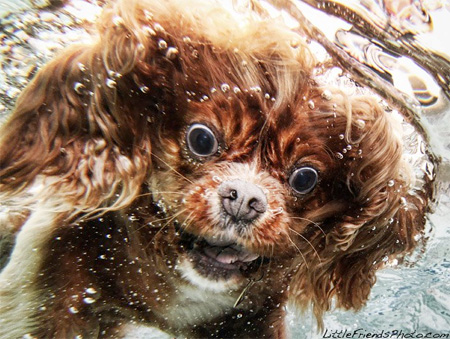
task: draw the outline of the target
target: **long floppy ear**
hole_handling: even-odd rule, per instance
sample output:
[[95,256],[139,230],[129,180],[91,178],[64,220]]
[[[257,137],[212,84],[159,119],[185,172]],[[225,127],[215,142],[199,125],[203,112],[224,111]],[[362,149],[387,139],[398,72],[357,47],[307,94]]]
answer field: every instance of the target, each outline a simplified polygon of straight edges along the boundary
[[114,200],[116,207],[128,203],[135,197],[149,169],[151,155],[150,130],[154,119],[166,102],[171,102],[172,91],[171,74],[176,66],[176,54],[168,56],[158,50],[158,43],[166,33],[162,31],[158,32],[142,23],[150,24],[142,11],[127,2],[128,7],[121,3],[105,9],[99,24],[100,36],[92,44],[72,47],[62,53],[42,69],[25,89],[18,100],[14,111],[0,133],[0,191],[6,196],[17,195],[35,182],[36,178],[46,178],[47,192],[53,187],[55,192],[62,192],[81,210],[96,208],[106,201]]
[[[337,194],[348,199],[349,208],[340,216],[335,216],[323,221],[322,228],[325,232],[319,231],[311,235],[310,240],[319,255],[312,253],[307,257],[311,259],[307,266],[300,263],[297,267],[290,288],[291,297],[297,305],[304,307],[312,303],[314,312],[321,328],[323,313],[331,308],[332,299],[336,299],[336,306],[348,309],[359,309],[364,305],[376,280],[375,272],[393,258],[401,260],[417,246],[419,241],[424,241],[423,234],[428,201],[430,192],[414,191],[410,188],[412,173],[403,159],[402,141],[390,117],[373,98],[357,97],[350,100],[352,114],[347,116],[346,142],[351,145],[341,160],[343,171],[339,175],[344,178],[344,184],[339,189],[346,191]],[[345,114],[335,120],[342,119]]]

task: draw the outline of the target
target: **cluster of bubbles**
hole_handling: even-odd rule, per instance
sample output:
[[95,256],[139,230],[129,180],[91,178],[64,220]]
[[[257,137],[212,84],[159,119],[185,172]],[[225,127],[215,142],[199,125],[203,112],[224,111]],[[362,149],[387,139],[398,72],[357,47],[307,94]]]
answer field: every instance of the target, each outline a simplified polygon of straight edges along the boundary
[[[73,1],[58,11],[27,9],[25,13],[19,12],[10,14],[0,18],[0,62],[2,66],[0,74],[0,121],[5,118],[12,109],[18,96],[36,72],[40,68],[53,57],[56,53],[72,43],[90,42],[91,37],[81,25],[92,25],[100,11],[99,7],[92,3],[81,1]],[[74,88],[77,92],[83,89],[81,84],[74,84]]]

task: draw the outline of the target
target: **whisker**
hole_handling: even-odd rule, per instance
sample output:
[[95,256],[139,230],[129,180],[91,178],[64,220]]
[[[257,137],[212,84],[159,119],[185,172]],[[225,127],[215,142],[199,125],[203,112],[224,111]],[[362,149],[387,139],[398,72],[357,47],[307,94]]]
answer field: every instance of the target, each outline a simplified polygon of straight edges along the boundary
[[308,270],[309,268],[309,266],[308,265],[305,257],[299,248],[293,241],[289,235],[288,234],[288,238],[289,240],[292,244],[297,250],[303,259],[304,262],[306,267],[307,267]]
[[195,210],[191,212],[186,218],[183,223],[184,225],[182,229],[182,231],[188,230],[189,227],[194,218],[192,217],[195,212]]
[[273,110],[270,110],[266,117],[266,118],[262,127],[260,130],[260,132],[258,138],[258,143],[261,144],[262,137],[264,133],[266,127],[273,112]]
[[[167,221],[164,225],[163,224],[155,235],[155,237],[166,227],[175,219],[180,215],[186,211],[187,211],[187,208],[186,208],[179,211],[175,214],[167,217],[156,220],[154,222],[165,220],[167,220]],[[147,225],[143,226],[144,227]]]
[[310,222],[311,223],[317,227],[322,232],[325,237],[326,235],[326,234],[319,224],[318,223],[306,218],[300,217],[288,217],[291,219],[298,219]]
[[298,232],[292,229],[288,229],[305,240],[311,247],[312,248],[319,259],[320,263],[322,261],[320,257],[320,256],[317,251],[313,245],[308,239]]
[[[154,236],[154,238],[158,238],[157,237],[171,222],[181,214],[187,210],[187,209],[188,208],[184,209],[175,214],[176,215],[171,216],[169,220],[162,226],[161,227],[158,231]],[[146,248],[152,243],[150,242]],[[168,219],[169,219],[169,218],[165,218]]]
[[274,244],[270,244],[270,252],[269,261],[268,270],[270,270],[272,262],[272,260],[274,252]]
[[174,194],[183,195],[187,195],[187,193],[181,191],[175,192],[177,191],[151,191],[153,192],[145,193],[138,195],[138,197],[149,196],[157,194]]
[[[165,221],[171,218],[173,219],[173,215],[172,215],[162,218],[150,221],[149,223],[156,223],[161,221]],[[180,214],[187,210],[187,208],[184,209],[178,212],[175,216],[176,218]],[[137,230],[140,230],[145,227],[148,226],[148,223],[138,228]]]
[[152,153],[152,157],[153,156],[166,165],[167,167],[178,175],[185,180],[192,184],[195,184],[185,176],[179,172],[175,169],[169,164],[159,157]]
[[183,213],[189,209],[186,208],[184,209],[183,209],[179,211],[175,214],[169,219],[169,218],[165,218],[167,219],[165,220],[170,219],[165,223],[166,224],[162,227],[166,227],[168,225],[175,219]]

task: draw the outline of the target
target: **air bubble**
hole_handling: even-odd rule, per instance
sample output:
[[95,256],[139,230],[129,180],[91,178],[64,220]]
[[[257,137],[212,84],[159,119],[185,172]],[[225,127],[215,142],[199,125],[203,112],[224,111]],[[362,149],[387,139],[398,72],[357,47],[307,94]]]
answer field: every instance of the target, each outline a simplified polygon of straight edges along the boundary
[[147,26],[143,26],[142,29],[145,34],[149,36],[153,36],[157,34],[156,33],[151,27]]
[[310,109],[314,109],[315,107],[315,105],[313,101],[311,99],[310,102],[309,100],[307,104],[309,108]]
[[90,294],[94,294],[98,292],[97,291],[95,288],[91,287],[85,289],[86,293]]
[[223,83],[221,86],[221,88],[222,92],[226,93],[227,92],[230,90],[230,86],[226,83]]
[[395,183],[395,181],[393,180],[389,180],[387,184],[389,187],[393,187]]
[[69,308],[69,312],[73,314],[75,314],[79,312],[79,310],[75,307],[73,306]]
[[290,46],[295,49],[299,47],[300,45],[300,41],[298,40],[293,40],[290,42]]
[[344,157],[342,153],[338,152],[337,151],[336,156],[338,159],[343,159],[343,157]]
[[359,119],[356,121],[358,125],[358,128],[363,129],[365,128],[366,122],[364,120],[360,119]]
[[284,209],[283,207],[280,207],[278,208],[273,211],[273,215],[278,215],[282,213],[283,213]]
[[160,32],[164,32],[164,29],[161,24],[157,23],[155,23],[154,26],[153,25],[155,31]]
[[146,19],[149,21],[153,20],[153,14],[147,10],[144,10],[144,14]]
[[83,299],[83,302],[87,304],[92,304],[96,302],[96,300],[95,299],[90,297],[87,297]]
[[143,93],[147,93],[149,91],[149,87],[144,85],[140,87],[140,91]]
[[344,138],[344,134],[339,134],[338,138],[339,136],[339,139],[343,140]]
[[322,98],[328,101],[332,99],[332,94],[330,90],[324,90],[321,95]]
[[76,93],[81,95],[83,94],[83,90],[85,87],[82,83],[78,82],[75,82],[73,87]]
[[223,179],[218,176],[214,176],[213,175],[212,180],[217,183],[222,183],[223,181]]
[[237,86],[236,85],[233,89],[233,91],[236,95],[237,94],[241,92],[241,89]]
[[113,24],[118,27],[119,26],[123,25],[124,23],[124,21],[122,17],[118,16],[114,16],[112,20]]
[[162,40],[159,40],[158,44],[158,48],[162,50],[167,49],[168,45],[166,41],[161,39]]
[[80,71],[85,72],[86,70],[86,66],[80,62],[77,64],[77,65]]
[[115,88],[117,84],[116,81],[113,80],[108,78],[106,81],[106,83],[107,87],[111,88]]
[[175,59],[176,57],[179,53],[178,49],[174,47],[169,47],[166,53],[166,57],[171,60]]

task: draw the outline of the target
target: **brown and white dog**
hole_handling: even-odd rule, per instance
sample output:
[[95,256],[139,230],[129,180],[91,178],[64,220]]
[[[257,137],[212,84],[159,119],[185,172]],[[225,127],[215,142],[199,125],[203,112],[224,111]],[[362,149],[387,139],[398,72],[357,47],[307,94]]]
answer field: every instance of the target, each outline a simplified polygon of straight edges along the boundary
[[89,338],[121,336],[129,323],[158,327],[174,336],[226,338],[237,337],[286,338],[284,318],[288,300],[299,307],[312,306],[319,323],[334,299],[338,308],[357,309],[364,305],[375,282],[375,272],[390,258],[401,258],[415,248],[424,228],[428,199],[410,190],[412,174],[403,158],[402,140],[394,121],[373,96],[350,96],[338,88],[319,85],[312,75],[317,64],[303,37],[253,3],[234,12],[212,0],[120,0],[106,5],[98,24],[98,34],[90,45],[71,46],[41,70],[21,95],[0,136],[0,187],[2,204],[9,212],[0,225],[2,233],[16,234],[15,245],[0,278],[0,338]]

